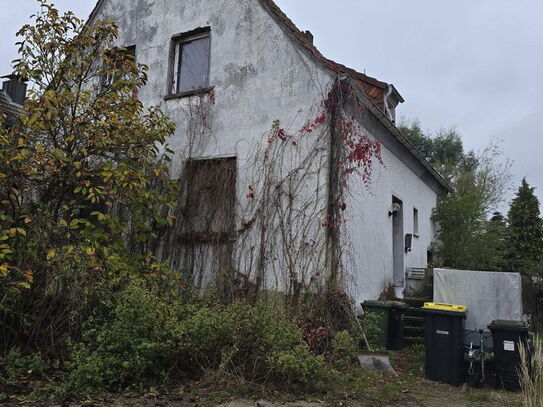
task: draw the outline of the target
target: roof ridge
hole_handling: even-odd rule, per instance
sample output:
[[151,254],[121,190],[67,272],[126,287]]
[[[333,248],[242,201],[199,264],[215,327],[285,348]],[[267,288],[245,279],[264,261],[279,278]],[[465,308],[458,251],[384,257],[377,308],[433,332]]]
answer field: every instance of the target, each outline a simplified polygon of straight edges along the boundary
[[89,24],[92,23],[93,20],[97,14],[99,10],[102,7],[103,3],[107,0],[98,0],[95,6],[91,12],[89,16],[89,17],[85,23],[85,24]]

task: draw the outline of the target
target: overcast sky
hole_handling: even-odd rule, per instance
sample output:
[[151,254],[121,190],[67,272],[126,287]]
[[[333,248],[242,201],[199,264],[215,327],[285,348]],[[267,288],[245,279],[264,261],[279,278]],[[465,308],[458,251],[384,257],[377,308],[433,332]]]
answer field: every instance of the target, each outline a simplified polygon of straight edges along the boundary
[[[317,46],[325,56],[396,86],[407,102],[398,108],[400,117],[420,120],[424,128],[430,130],[453,126],[461,133],[467,148],[482,149],[493,138],[502,139],[505,155],[514,161],[515,190],[523,176],[527,176],[529,183],[538,188],[539,198],[543,201],[543,132],[537,118],[543,118],[543,108],[540,99],[543,88],[543,1],[537,0],[275,0],[300,28],[313,32]],[[2,9],[0,16],[0,73],[10,73],[10,60],[16,57],[15,32],[36,9],[36,0],[0,1]],[[86,18],[95,4],[95,0],[55,0],[56,5],[63,10],[70,8],[80,17]]]

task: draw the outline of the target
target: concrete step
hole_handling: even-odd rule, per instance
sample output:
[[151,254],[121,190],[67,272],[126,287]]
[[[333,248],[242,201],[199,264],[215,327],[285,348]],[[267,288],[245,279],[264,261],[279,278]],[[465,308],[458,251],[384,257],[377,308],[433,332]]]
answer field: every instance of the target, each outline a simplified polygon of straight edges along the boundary
[[417,327],[409,326],[405,326],[404,329],[406,332],[419,334],[423,336],[424,336],[425,330],[425,328],[423,327]]
[[424,317],[408,315],[406,315],[405,318],[406,323],[419,324],[424,324]]
[[408,337],[404,337],[404,341],[408,344],[424,344],[425,342],[424,338],[418,337],[412,337],[406,336]]

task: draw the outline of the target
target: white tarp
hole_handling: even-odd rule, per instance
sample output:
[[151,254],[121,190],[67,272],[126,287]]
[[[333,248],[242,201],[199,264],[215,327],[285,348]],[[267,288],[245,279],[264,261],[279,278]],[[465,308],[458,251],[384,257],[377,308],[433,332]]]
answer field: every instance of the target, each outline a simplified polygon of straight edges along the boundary
[[522,283],[520,273],[485,272],[445,269],[434,269],[434,302],[464,305],[468,307],[466,323],[466,330],[486,329],[493,320],[501,319],[506,320],[525,320],[522,303]]

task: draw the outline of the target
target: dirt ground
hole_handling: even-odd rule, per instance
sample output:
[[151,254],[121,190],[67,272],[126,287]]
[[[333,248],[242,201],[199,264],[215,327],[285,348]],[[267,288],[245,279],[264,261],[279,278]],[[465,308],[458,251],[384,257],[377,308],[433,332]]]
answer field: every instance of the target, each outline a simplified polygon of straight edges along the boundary
[[304,400],[292,401],[280,400],[272,401],[241,399],[231,396],[220,402],[215,395],[211,398],[209,394],[177,395],[173,392],[161,395],[153,392],[143,394],[105,395],[101,397],[76,402],[52,403],[37,402],[24,398],[16,398],[4,404],[0,402],[1,406],[11,407],[18,406],[89,407],[501,407],[522,407],[521,394],[491,389],[472,389],[465,386],[456,388],[451,386],[430,382],[421,378],[410,386],[399,390],[402,386],[393,390],[393,393],[382,393],[382,400],[396,400],[394,401],[379,401],[379,393],[367,399],[345,397],[343,400],[329,400],[325,401],[311,398]]
[[465,389],[427,383],[422,382],[420,386],[401,396],[402,400],[389,404],[378,402],[371,402],[352,400],[339,402],[309,401],[304,400],[288,402],[280,402],[256,401],[243,399],[214,404],[201,400],[181,400],[177,401],[151,397],[135,397],[123,396],[116,398],[97,399],[63,404],[48,404],[21,402],[12,405],[48,405],[56,407],[136,407],[269,407],[410,407],[520,407],[521,403],[519,394],[486,390],[473,392]]
[[496,406],[511,407],[520,407],[522,404],[522,399],[520,394],[490,389],[475,390],[464,387],[456,388],[450,386],[432,383],[424,381],[419,387],[413,389],[410,395],[406,400],[391,404],[386,404],[385,407],[492,407]]

